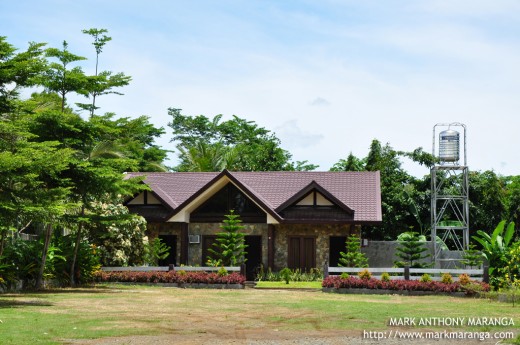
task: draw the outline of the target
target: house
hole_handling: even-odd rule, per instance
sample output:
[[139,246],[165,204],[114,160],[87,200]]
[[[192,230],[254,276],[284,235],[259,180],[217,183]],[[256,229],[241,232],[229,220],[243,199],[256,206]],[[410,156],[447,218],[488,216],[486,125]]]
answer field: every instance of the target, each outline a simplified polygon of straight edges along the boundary
[[142,215],[148,221],[148,234],[151,238],[158,237],[171,247],[171,256],[161,264],[206,265],[208,250],[214,242],[225,215],[233,208],[243,222],[247,252],[247,265],[249,275],[261,265],[276,270],[286,267],[305,269],[336,265],[340,251],[345,250],[345,237],[352,233],[359,233],[361,225],[379,225],[382,220],[379,172],[232,172],[226,170],[219,172],[129,173],[129,177],[145,175],[144,181],[152,191],[145,191],[124,203],[131,212]]

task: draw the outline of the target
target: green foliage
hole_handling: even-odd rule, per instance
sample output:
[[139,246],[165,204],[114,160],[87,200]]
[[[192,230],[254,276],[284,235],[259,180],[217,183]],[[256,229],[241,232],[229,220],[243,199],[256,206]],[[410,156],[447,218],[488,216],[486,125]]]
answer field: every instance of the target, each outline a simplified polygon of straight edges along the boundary
[[161,238],[155,238],[149,242],[147,237],[145,237],[144,256],[144,263],[153,266],[158,266],[158,261],[168,258],[171,247],[162,242]]
[[340,252],[339,266],[344,267],[368,267],[368,260],[365,254],[361,252],[361,238],[357,235],[351,235],[347,238],[346,245],[346,252]]
[[[74,279],[77,284],[81,285],[89,283],[93,281],[95,272],[99,270],[101,266],[100,261],[99,252],[95,244],[91,244],[84,240],[82,240],[79,245],[77,257],[77,263],[74,269]],[[72,260],[74,255],[75,241],[75,236],[73,235],[61,236],[55,233],[53,240],[53,242],[65,259],[55,263],[55,278],[61,286],[68,286],[71,281],[70,276]]]
[[[323,280],[323,272],[317,268],[313,268],[308,272],[298,269],[290,270],[290,275],[289,280],[293,282],[312,282],[319,281]],[[264,281],[279,282],[285,280],[280,272],[273,272],[269,269],[266,271],[261,267],[260,271],[255,279],[259,281]]]
[[294,164],[290,162],[291,154],[280,147],[281,141],[268,130],[258,126],[255,122],[242,119],[236,116],[229,120],[221,122],[222,115],[216,115],[213,119],[200,115],[193,117],[180,114],[181,109],[169,108],[169,114],[173,120],[168,124],[173,130],[173,141],[178,142],[177,147],[179,154],[180,163],[174,170],[181,171],[220,171],[225,168],[236,171],[268,171],[291,170],[312,170],[317,166],[304,162]]
[[463,251],[462,260],[463,258],[462,263],[465,265],[471,267],[469,268],[475,267],[479,267],[482,265],[483,261],[482,253],[475,248],[477,247],[473,244],[470,244],[468,249]]
[[381,276],[381,280],[385,282],[387,282],[391,280],[389,273],[385,272],[383,272]]
[[217,273],[219,276],[224,276],[228,275],[228,271],[223,267],[219,267],[221,268],[217,271]]
[[431,278],[430,275],[425,273],[425,274],[422,275],[420,279],[420,282],[429,282],[433,280]]
[[398,246],[396,249],[396,256],[403,260],[394,262],[395,267],[402,267],[407,266],[415,268],[421,268],[428,267],[429,264],[419,261],[429,257],[429,254],[422,254],[428,250],[425,246],[425,237],[420,235],[415,232],[405,232],[400,235],[398,239]]
[[45,86],[46,90],[58,93],[61,97],[62,102],[61,109],[64,113],[66,104],[66,97],[69,93],[74,92],[83,95],[87,95],[88,91],[86,90],[87,82],[87,78],[79,65],[70,69],[69,64],[87,59],[69,52],[67,42],[63,40],[62,49],[52,48],[48,48],[46,51],[46,57],[58,60],[58,62],[51,62],[41,79],[41,84]]
[[142,217],[129,213],[127,208],[120,204],[110,204],[98,202],[92,204],[92,210],[95,215],[87,225],[90,241],[97,246],[100,253],[101,264],[104,266],[125,266],[140,265],[144,263],[145,249],[145,240],[144,236],[146,228],[146,222]]
[[508,263],[510,246],[512,243],[515,232],[515,225],[512,221],[506,226],[506,221],[501,221],[490,235],[481,230],[477,230],[477,235],[473,236],[473,239],[482,245],[482,254],[487,260],[489,264],[489,271],[491,279],[491,284],[496,288],[500,285],[500,281],[503,277],[498,269],[502,267],[506,267]]
[[290,269],[286,267],[287,268],[282,269],[279,273],[282,278],[285,282],[287,284],[289,284],[290,279],[291,275],[291,271]]
[[351,276],[346,272],[342,272],[344,273],[341,273],[340,277],[343,279],[347,279]]
[[245,250],[248,246],[244,244],[244,235],[241,231],[244,227],[240,223],[239,215],[234,214],[234,210],[230,210],[230,214],[226,215],[221,227],[222,231],[217,234],[216,242],[213,244],[213,248],[210,248],[209,251],[212,255],[212,257],[208,257],[208,260],[218,260],[219,264],[223,266],[238,266],[245,262]]

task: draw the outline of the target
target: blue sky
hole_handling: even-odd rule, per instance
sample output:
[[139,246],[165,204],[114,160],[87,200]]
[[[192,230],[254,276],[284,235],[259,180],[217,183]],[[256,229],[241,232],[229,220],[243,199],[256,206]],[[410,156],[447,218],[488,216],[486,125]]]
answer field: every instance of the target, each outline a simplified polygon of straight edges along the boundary
[[[182,108],[184,114],[213,116],[222,113],[226,119],[235,114],[274,131],[295,160],[308,160],[326,170],[351,152],[360,157],[366,156],[372,139],[377,139],[399,150],[412,150],[420,146],[431,153],[433,126],[438,123],[460,122],[467,126],[468,164],[471,170],[493,170],[503,175],[520,175],[520,161],[517,140],[520,129],[520,96],[520,2],[513,0],[427,0],[379,0],[261,1],[257,0],[153,1],[113,0],[109,1],[63,0],[29,1],[3,1],[0,5],[0,34],[18,48],[25,49],[29,41],[47,42],[49,46],[58,47],[66,39],[72,52],[90,58],[82,66],[86,72],[93,72],[94,51],[89,37],[81,33],[82,28],[107,28],[112,38],[100,57],[100,68],[133,76],[132,84],[123,90],[125,96],[103,96],[97,101],[101,112],[114,112],[120,116],[150,116],[154,124],[167,128],[169,107]],[[405,168],[419,176],[429,173],[427,169],[405,161]],[[167,134],[160,142],[165,148],[174,149]]]

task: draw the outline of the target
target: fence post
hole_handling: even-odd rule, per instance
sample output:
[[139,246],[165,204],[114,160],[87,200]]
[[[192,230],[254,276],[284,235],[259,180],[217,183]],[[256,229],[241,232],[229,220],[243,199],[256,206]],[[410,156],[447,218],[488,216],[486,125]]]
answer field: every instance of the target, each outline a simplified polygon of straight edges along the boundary
[[244,263],[240,265],[240,274],[244,276],[246,276],[246,264]]
[[328,269],[328,265],[325,265],[324,267],[323,274],[324,278],[327,278],[329,275]]
[[175,265],[173,264],[169,264],[168,271],[175,271]]
[[410,280],[410,266],[406,265],[404,267],[404,279],[406,280]]
[[489,267],[488,265],[484,265],[483,268],[483,282],[484,282],[489,284]]

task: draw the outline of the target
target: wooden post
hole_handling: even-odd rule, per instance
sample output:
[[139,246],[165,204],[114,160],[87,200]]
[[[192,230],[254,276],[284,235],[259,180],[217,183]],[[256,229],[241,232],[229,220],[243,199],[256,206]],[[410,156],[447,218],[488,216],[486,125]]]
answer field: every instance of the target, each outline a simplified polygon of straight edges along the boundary
[[246,264],[244,263],[240,265],[240,274],[244,276],[246,276]]
[[404,279],[406,280],[410,280],[410,266],[406,265],[404,267]]
[[329,275],[328,269],[328,265],[326,264],[324,267],[323,274],[324,278],[327,278]]
[[169,264],[169,271],[175,271],[175,265],[173,264]]
[[488,265],[484,265],[483,268],[483,279],[482,277],[483,282],[490,284],[489,283],[489,267]]

